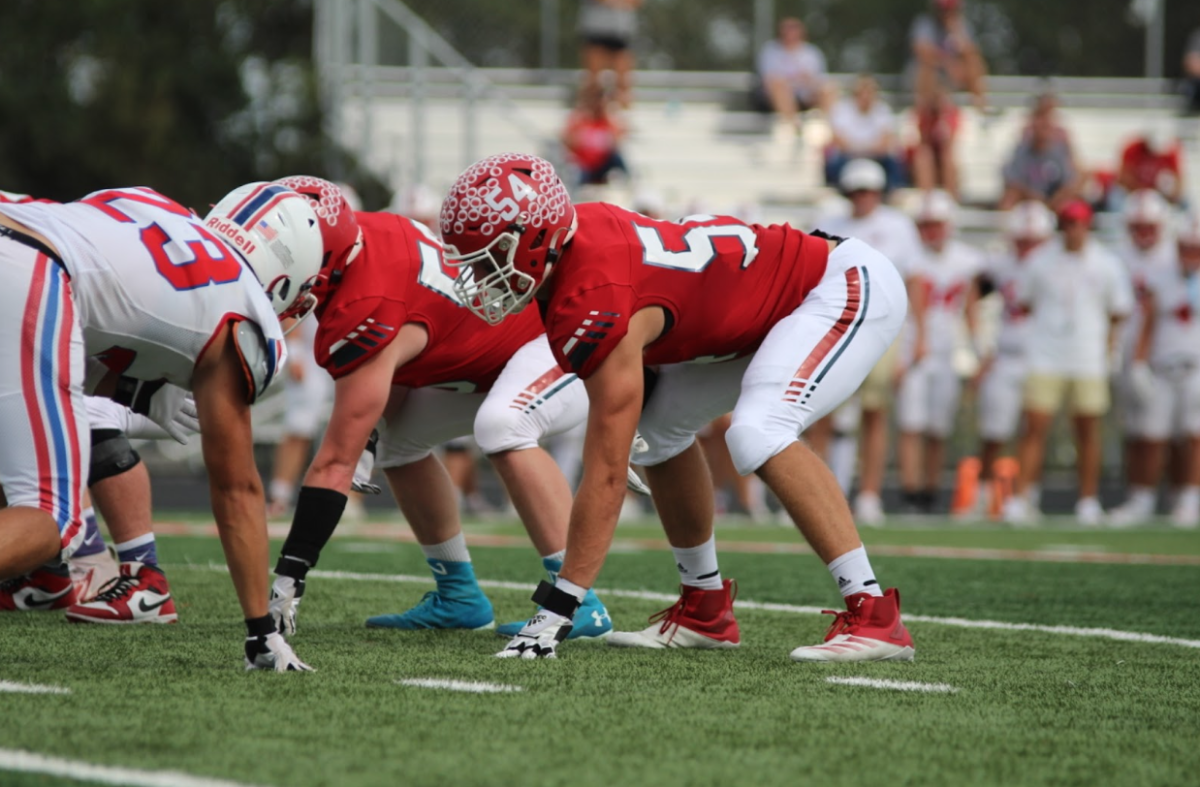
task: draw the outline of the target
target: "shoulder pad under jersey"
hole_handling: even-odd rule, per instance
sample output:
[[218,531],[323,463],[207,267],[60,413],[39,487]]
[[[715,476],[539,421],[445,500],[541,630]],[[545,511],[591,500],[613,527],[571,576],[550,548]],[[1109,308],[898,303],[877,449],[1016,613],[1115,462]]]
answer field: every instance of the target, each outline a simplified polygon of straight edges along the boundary
[[253,404],[267,389],[282,366],[286,353],[283,342],[266,338],[259,326],[250,320],[239,320],[234,329],[235,346],[242,363],[248,389],[248,403]]

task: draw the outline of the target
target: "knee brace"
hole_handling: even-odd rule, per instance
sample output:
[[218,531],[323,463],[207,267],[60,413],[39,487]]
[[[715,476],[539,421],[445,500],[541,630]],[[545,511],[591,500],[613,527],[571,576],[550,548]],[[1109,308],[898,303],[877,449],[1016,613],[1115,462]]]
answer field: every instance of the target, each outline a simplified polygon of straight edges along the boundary
[[740,475],[748,475],[754,472],[770,459],[798,440],[798,435],[788,429],[750,422],[735,423],[726,432],[725,438],[733,464]]
[[89,470],[88,486],[92,486],[108,478],[122,474],[130,470],[140,462],[140,456],[132,447],[127,437],[122,431],[114,429],[91,430],[91,456]]

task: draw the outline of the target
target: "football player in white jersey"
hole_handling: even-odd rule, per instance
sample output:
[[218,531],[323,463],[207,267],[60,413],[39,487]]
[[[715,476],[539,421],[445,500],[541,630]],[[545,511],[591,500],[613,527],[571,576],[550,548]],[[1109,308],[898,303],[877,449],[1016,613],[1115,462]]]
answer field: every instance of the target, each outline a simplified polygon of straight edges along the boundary
[[1029,341],[1029,323],[1026,312],[1016,297],[1029,255],[1054,234],[1054,214],[1042,202],[1026,201],[1017,204],[1005,217],[1005,233],[1011,247],[987,261],[981,279],[985,286],[997,292],[1002,300],[1000,325],[994,352],[981,358],[978,395],[978,426],[981,438],[980,494],[976,501],[975,513],[981,515],[990,510],[994,466],[1004,447],[1017,433],[1022,409],[1022,392],[1027,372],[1026,352]]
[[[6,439],[0,451],[0,478],[9,506],[0,512],[0,578],[13,579],[29,573],[31,582],[51,582],[66,574],[64,564],[82,541],[81,497],[91,454],[84,392],[107,396],[153,419],[174,436],[180,429],[174,418],[193,392],[210,483],[214,514],[247,625],[246,669],[308,670],[278,633],[268,612],[267,543],[264,497],[254,458],[248,406],[267,388],[285,356],[279,317],[301,312],[322,262],[321,237],[315,214],[303,196],[275,184],[248,184],[225,196],[205,220],[149,188],[109,189],[68,204],[0,205],[0,369],[0,428]],[[141,579],[137,563],[121,568],[134,585]],[[134,593],[130,600],[144,606],[148,598]]]
[[[893,395],[897,376],[900,372],[899,339],[867,377],[856,397],[811,429],[808,435],[816,447],[828,441],[831,430],[835,435],[825,457],[844,490],[848,491],[853,477],[855,432],[861,418],[861,455],[859,488],[854,507],[855,518],[860,524],[881,525],[884,515],[880,497],[887,454],[887,410]],[[920,240],[913,220],[903,212],[881,203],[887,175],[877,161],[857,159],[848,163],[842,171],[838,185],[851,203],[850,215],[822,217],[817,225],[831,234],[861,239],[890,259],[908,283],[909,313],[919,337],[924,335],[924,289],[914,271],[921,249]],[[923,339],[919,338],[911,353],[911,361],[918,361],[924,354]]]
[[[1117,388],[1120,403],[1125,443],[1125,464],[1129,494],[1127,501],[1109,513],[1109,521],[1119,526],[1143,521],[1154,514],[1159,476],[1152,474],[1149,452],[1153,451],[1153,427],[1160,419],[1155,400],[1140,395],[1136,388],[1140,381],[1134,373],[1132,361],[1145,317],[1138,304],[1122,329],[1120,382]],[[1169,205],[1159,193],[1151,188],[1131,192],[1124,205],[1123,216],[1126,232],[1115,249],[1128,271],[1135,293],[1141,293],[1150,278],[1175,268],[1175,248],[1168,235]]]
[[926,350],[922,358],[910,363],[901,383],[897,399],[898,455],[902,489],[907,507],[928,514],[935,505],[947,438],[952,434],[963,384],[953,362],[960,322],[965,321],[969,338],[974,346],[975,328],[975,307],[979,297],[977,278],[984,264],[981,252],[952,236],[956,207],[953,198],[946,191],[935,190],[924,193],[915,216],[922,243],[922,251],[913,273],[925,287],[924,337],[916,336],[911,325],[909,335],[910,345],[922,344]]
[[[1184,478],[1170,513],[1172,524],[1182,528],[1194,528],[1200,525],[1200,213],[1182,217],[1176,239],[1176,261],[1170,267],[1149,272],[1144,276],[1142,292],[1143,321],[1130,373],[1134,397],[1145,410],[1144,435],[1148,442],[1145,458],[1147,477],[1157,479],[1162,469],[1168,440],[1175,439],[1184,441]],[[1136,520],[1131,518],[1111,521],[1116,526],[1132,525]]]

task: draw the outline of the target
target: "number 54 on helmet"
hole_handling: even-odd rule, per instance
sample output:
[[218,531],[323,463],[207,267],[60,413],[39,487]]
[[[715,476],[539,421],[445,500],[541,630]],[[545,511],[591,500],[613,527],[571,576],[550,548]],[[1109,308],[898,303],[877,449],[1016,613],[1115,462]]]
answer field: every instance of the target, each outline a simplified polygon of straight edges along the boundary
[[441,207],[440,224],[448,264],[459,269],[454,288],[461,300],[477,315],[493,326],[526,307],[551,270],[576,229],[576,213],[566,189],[550,163],[536,156],[510,153],[491,156],[474,164],[459,176]]

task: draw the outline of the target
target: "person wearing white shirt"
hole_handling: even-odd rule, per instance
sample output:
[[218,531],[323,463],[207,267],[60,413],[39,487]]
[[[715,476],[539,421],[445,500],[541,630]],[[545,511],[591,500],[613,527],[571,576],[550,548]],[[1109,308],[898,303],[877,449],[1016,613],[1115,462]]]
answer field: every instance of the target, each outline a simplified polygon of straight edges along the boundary
[[980,491],[974,513],[978,516],[993,511],[992,489],[996,463],[1007,443],[1016,435],[1020,422],[1024,385],[1028,370],[1027,353],[1031,335],[1028,314],[1018,299],[1020,283],[1026,272],[1030,256],[1054,234],[1055,216],[1042,202],[1026,201],[1017,204],[1005,217],[1005,231],[1010,247],[988,260],[981,278],[987,287],[998,293],[1002,301],[999,330],[993,352],[981,354],[978,375],[978,427],[981,441],[980,460]]
[[[1129,494],[1126,502],[1109,513],[1109,523],[1121,525],[1144,521],[1154,514],[1157,495],[1158,475],[1151,470],[1147,454],[1151,449],[1150,425],[1158,420],[1155,400],[1140,396],[1135,389],[1131,365],[1146,313],[1137,305],[1122,329],[1120,379],[1116,389],[1120,403],[1125,453],[1125,464]],[[1125,233],[1115,250],[1129,273],[1135,293],[1144,290],[1150,278],[1164,271],[1173,271],[1176,263],[1175,246],[1167,236],[1166,225],[1171,209],[1165,199],[1154,190],[1144,188],[1129,195],[1123,206]]]
[[1029,521],[1033,512],[1025,494],[1041,473],[1045,442],[1057,411],[1066,403],[1073,417],[1076,441],[1079,496],[1074,513],[1082,524],[1093,526],[1101,523],[1104,513],[1097,498],[1101,465],[1100,420],[1109,407],[1108,371],[1120,324],[1132,311],[1133,297],[1129,276],[1114,255],[1090,237],[1091,208],[1079,200],[1067,203],[1059,213],[1062,240],[1048,242],[1033,255],[1019,290],[1019,299],[1031,313],[1031,333],[1038,338],[1028,348],[1030,372],[1025,385],[1025,420],[1018,451],[1020,470],[1014,495],[1005,504],[1004,519],[1017,525]]
[[912,510],[929,513],[935,506],[942,467],[945,457],[945,441],[953,432],[961,394],[962,382],[953,363],[960,323],[965,322],[972,346],[975,338],[975,309],[979,296],[977,279],[983,268],[983,256],[978,250],[952,236],[956,204],[946,191],[935,190],[924,194],[915,217],[923,248],[912,275],[921,280],[925,289],[924,358],[909,366],[902,380],[897,399],[898,455],[901,484],[906,504]]
[[860,74],[856,80],[852,97],[843,98],[833,105],[829,119],[832,140],[826,151],[825,172],[826,183],[832,185],[838,183],[841,171],[850,160],[858,158],[872,159],[883,166],[887,175],[887,191],[897,187],[902,179],[900,163],[896,154],[895,115],[890,106],[879,97],[877,81],[868,74]]
[[[1168,268],[1155,270],[1147,274],[1141,291],[1143,320],[1129,375],[1134,396],[1145,408],[1148,417],[1142,424],[1147,445],[1143,459],[1147,476],[1156,480],[1161,473],[1169,439],[1184,441],[1183,463],[1184,471],[1170,515],[1174,526],[1191,529],[1200,526],[1200,213],[1183,217],[1176,240],[1176,258]],[[1116,527],[1134,524],[1137,519],[1111,521]]]
[[771,109],[777,113],[781,125],[794,129],[798,126],[798,112],[828,105],[828,96],[826,60],[820,49],[806,40],[806,29],[801,19],[791,17],[780,20],[778,38],[766,43],[759,52],[757,66],[762,85],[763,96]]
[[[900,368],[899,339],[877,364],[864,382],[855,398],[809,430],[808,435],[818,453],[834,431],[836,436],[825,455],[843,489],[848,492],[853,478],[855,430],[861,429],[860,480],[854,510],[856,520],[867,525],[880,525],[884,517],[881,495],[887,452],[887,414]],[[847,164],[840,177],[839,187],[852,205],[849,215],[827,216],[816,225],[832,235],[861,239],[884,254],[895,266],[908,283],[910,321],[919,328],[911,359],[914,364],[923,356],[924,288],[912,274],[921,254],[921,245],[914,221],[902,212],[881,203],[887,175],[878,163],[867,159],[856,159]]]

